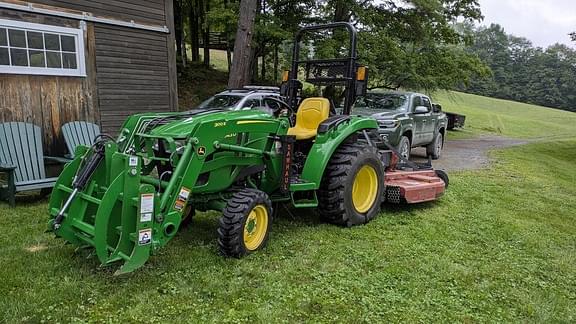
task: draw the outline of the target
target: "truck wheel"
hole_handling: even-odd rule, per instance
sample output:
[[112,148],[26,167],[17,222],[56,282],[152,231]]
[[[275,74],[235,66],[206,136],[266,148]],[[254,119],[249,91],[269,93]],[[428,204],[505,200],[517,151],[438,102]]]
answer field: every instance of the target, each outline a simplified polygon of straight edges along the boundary
[[264,247],[268,240],[272,219],[272,211],[271,202],[267,194],[261,191],[253,189],[245,189],[234,194],[228,201],[219,222],[218,235],[218,244],[220,252],[226,256],[239,258]]
[[411,151],[411,146],[410,139],[406,136],[402,136],[398,145],[398,149],[397,149],[401,156],[405,158],[405,159],[409,159]]
[[438,133],[434,138],[434,139],[431,143],[426,146],[427,155],[432,157],[432,159],[436,160],[440,158],[442,151],[444,143],[443,137],[442,133],[438,132]]
[[367,223],[379,213],[384,191],[384,171],[383,166],[379,159],[377,148],[368,145],[357,143],[350,143],[341,145],[332,156],[324,172],[319,193],[319,214],[327,222],[347,227]]

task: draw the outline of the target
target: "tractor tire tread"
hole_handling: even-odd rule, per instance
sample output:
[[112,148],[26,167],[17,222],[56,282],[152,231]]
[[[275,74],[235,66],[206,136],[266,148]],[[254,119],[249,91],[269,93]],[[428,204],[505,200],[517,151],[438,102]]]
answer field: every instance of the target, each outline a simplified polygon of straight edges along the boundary
[[[326,221],[336,225],[349,227],[355,225],[366,223],[374,218],[376,213],[370,212],[360,219],[357,217],[354,219],[347,214],[344,199],[346,182],[355,163],[360,156],[366,154],[372,154],[375,158],[377,155],[377,149],[364,143],[350,141],[346,141],[338,148],[332,156],[325,170],[318,193],[319,209],[320,216]],[[378,197],[378,211],[382,197]]]
[[[219,222],[219,227],[217,231],[218,235],[218,245],[220,253],[225,256],[239,258],[249,253],[244,246],[243,241],[243,235],[244,225],[243,223],[247,213],[258,204],[264,204],[268,209],[269,222],[272,222],[272,204],[267,194],[259,190],[247,188],[234,193],[227,203]],[[264,247],[266,240],[262,244]]]

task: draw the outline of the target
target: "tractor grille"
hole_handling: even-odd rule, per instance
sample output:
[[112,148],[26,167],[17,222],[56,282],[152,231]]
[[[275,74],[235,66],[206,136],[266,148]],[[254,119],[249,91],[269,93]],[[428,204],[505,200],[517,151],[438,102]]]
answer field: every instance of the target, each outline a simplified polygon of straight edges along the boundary
[[391,203],[395,203],[397,204],[401,203],[401,200],[400,187],[396,186],[390,186],[386,187],[386,201]]

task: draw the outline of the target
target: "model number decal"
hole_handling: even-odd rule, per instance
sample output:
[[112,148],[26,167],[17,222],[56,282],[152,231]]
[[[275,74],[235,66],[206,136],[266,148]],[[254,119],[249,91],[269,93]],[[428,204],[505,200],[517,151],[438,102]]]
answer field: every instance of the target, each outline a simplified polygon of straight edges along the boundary
[[214,125],[214,127],[221,127],[226,126],[226,122],[216,122]]

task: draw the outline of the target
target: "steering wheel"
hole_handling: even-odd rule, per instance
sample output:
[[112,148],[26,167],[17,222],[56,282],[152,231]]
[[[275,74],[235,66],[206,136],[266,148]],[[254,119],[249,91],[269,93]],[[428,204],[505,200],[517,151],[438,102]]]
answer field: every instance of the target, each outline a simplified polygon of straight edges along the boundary
[[[294,110],[285,102],[277,98],[271,97],[267,97],[266,100],[268,101],[267,104],[269,108],[273,110],[273,114],[275,117],[279,117],[283,112],[286,112],[287,116],[285,116],[291,120],[295,114]],[[272,103],[272,105],[269,104]]]

